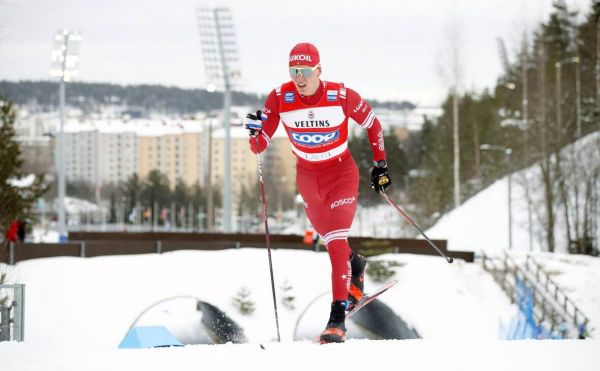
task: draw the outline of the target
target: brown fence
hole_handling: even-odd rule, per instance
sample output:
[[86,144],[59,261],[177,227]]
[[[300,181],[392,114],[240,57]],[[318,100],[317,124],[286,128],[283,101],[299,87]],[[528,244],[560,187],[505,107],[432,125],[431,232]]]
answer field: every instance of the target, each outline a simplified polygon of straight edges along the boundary
[[[265,248],[265,235],[243,234],[208,234],[176,233],[112,233],[90,232],[74,232],[69,235],[71,241],[66,243],[50,244],[17,243],[10,251],[0,251],[0,261],[11,264],[30,259],[61,256],[84,257],[91,257],[107,255],[124,255],[158,253],[180,250],[216,250],[246,247]],[[349,241],[351,248],[368,256],[386,253],[405,253],[431,255],[438,255],[424,240],[410,239],[377,239],[358,237],[350,237]],[[323,250],[322,246],[310,246],[302,243],[303,237],[295,235],[271,235],[271,245],[273,249]],[[468,262],[473,262],[473,252],[447,251],[447,242],[443,240],[434,240],[437,246],[447,255],[457,259],[462,259]]]

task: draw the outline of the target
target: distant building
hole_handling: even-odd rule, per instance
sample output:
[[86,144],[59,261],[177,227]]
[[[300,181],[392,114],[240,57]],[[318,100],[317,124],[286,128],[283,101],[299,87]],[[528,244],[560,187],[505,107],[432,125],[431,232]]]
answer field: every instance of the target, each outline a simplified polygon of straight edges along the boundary
[[[81,113],[70,111],[65,130],[66,177],[68,181],[84,181],[97,186],[106,183],[116,184],[126,180],[136,172],[143,179],[154,169],[166,175],[172,188],[180,178],[189,186],[197,184],[205,188],[210,167],[213,187],[222,188],[224,181],[224,132],[222,128],[222,111],[212,115],[197,115],[198,119],[175,119],[157,118],[147,119],[115,118],[107,119],[98,114],[92,118],[84,118]],[[23,112],[16,125],[17,137],[24,145],[24,158],[37,166],[38,171],[52,172],[52,154],[55,150],[54,139],[58,130],[58,118],[56,113],[43,113],[29,114]],[[251,189],[257,185],[257,157],[248,149],[248,133],[241,125],[243,115],[251,109],[247,107],[233,107],[231,116],[232,160],[232,181],[233,203],[235,208],[243,185]],[[272,184],[280,193],[296,194],[295,169],[295,157],[292,152],[289,140],[281,124],[263,155],[265,182]],[[426,119],[434,121],[442,114],[441,108],[418,108],[401,110],[377,109],[375,111],[385,130],[392,130],[401,139],[405,139],[411,131],[420,131]],[[212,126],[212,160],[209,165],[209,126]],[[350,124],[350,136],[365,130],[358,125]]]
[[24,162],[21,169],[25,173],[40,173],[54,172],[53,153],[54,155],[54,143],[52,135],[55,123],[58,119],[56,113],[47,113],[31,114],[25,109],[21,109],[15,123],[15,140],[19,142],[20,148]]
[[70,181],[79,180],[98,185],[105,183],[117,184],[126,180],[135,173],[144,178],[153,170],[158,170],[166,175],[172,187],[180,177],[189,186],[199,181],[199,157],[202,129],[202,124],[197,121],[189,121],[177,120],[171,121],[139,120],[94,120],[81,123],[71,120],[65,128],[66,177]]
[[182,179],[186,185],[191,186],[203,180],[200,163],[204,160],[201,155],[202,139],[206,125],[205,123],[193,120],[172,122],[147,123],[138,128],[138,138],[139,154],[138,175],[143,179],[153,170],[158,170],[168,177],[171,188],[175,185],[178,179]]
[[[410,132],[416,132],[421,130],[426,120],[436,121],[442,115],[443,111],[441,107],[417,107],[415,108],[400,109],[392,110],[394,109],[378,108],[374,109],[377,118],[380,120],[382,127],[385,131],[392,130],[400,140],[406,139]],[[363,135],[364,129],[357,125],[351,125],[349,135],[352,137],[358,135]]]

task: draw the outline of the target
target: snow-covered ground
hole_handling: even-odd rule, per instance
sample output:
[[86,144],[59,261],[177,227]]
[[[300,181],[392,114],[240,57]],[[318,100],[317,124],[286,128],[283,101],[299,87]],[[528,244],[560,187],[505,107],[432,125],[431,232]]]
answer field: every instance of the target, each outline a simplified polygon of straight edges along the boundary
[[[277,296],[282,299],[285,285],[292,288],[285,293],[295,296],[294,309],[278,305],[282,344],[277,343],[267,255],[263,248],[217,251],[183,251],[161,254],[88,258],[52,258],[21,262],[15,267],[0,266],[0,272],[7,271],[9,282],[26,283],[26,330],[24,343],[0,343],[0,371],[33,370],[196,370],[200,368],[212,370],[296,370],[338,368],[371,368],[423,370],[528,370],[600,370],[600,340],[528,341],[498,341],[500,323],[506,323],[517,311],[481,266],[458,261],[450,265],[437,256],[383,255],[372,259],[401,263],[395,269],[398,284],[380,299],[420,334],[423,340],[349,340],[346,344],[316,345],[309,340],[293,341],[296,321],[313,300],[329,288],[329,260],[324,253],[278,250],[273,255]],[[161,300],[176,296],[197,298],[218,307],[243,328],[249,344],[191,345],[180,348],[133,350],[116,349],[120,342],[141,313]],[[498,181],[443,217],[426,233],[432,238],[449,239],[449,249],[495,252],[505,250],[508,245],[507,177]],[[535,223],[531,226],[534,256],[590,319],[590,336],[600,338],[600,258],[540,253],[543,239],[542,229]],[[533,180],[538,169],[534,166],[513,175],[513,245],[516,252],[528,252],[530,238],[525,184],[536,190]],[[351,234],[384,237],[407,236],[407,226],[388,205],[359,210]],[[193,311],[194,300],[161,307],[142,316],[137,323],[165,325],[181,335],[181,328],[198,329],[198,314]],[[311,305],[300,322],[297,333],[308,338],[317,335],[324,327],[328,314],[328,294]],[[256,309],[252,315],[242,315],[231,302],[242,287],[250,290]],[[588,162],[598,159],[600,132],[582,139],[578,146],[587,146],[594,154],[584,157]],[[558,212],[556,238],[558,251],[565,251],[561,216]],[[533,217],[536,223],[544,218],[538,209]],[[367,291],[379,284],[367,278]],[[538,201],[541,191],[531,196]]]
[[[500,289],[480,266],[459,261],[449,265],[439,257],[391,254],[371,258],[402,263],[395,270],[399,284],[380,299],[420,333],[423,339],[390,341],[350,340],[345,344],[321,346],[309,341],[292,341],[295,321],[309,303],[329,287],[329,259],[325,253],[280,250],[272,251],[278,299],[283,297],[283,285],[292,286],[295,310],[278,304],[282,344],[277,343],[267,256],[265,249],[240,249],[217,251],[183,251],[161,254],[88,258],[54,258],[25,261],[13,267],[2,266],[10,281],[26,283],[26,330],[24,343],[0,343],[0,370],[68,370],[195,369],[254,370],[341,367],[376,367],[430,370],[528,370],[597,370],[600,366],[599,341],[500,341],[498,337],[500,323],[514,315],[515,309]],[[160,300],[179,295],[196,297],[221,309],[244,329],[250,344],[228,345],[191,345],[175,349],[124,350],[116,348],[139,314]],[[579,265],[558,260],[549,263],[542,257],[545,264],[553,264],[582,307],[595,308],[584,302],[598,302],[600,295],[593,287],[600,285],[598,274],[581,275]],[[321,300],[317,300],[301,321],[302,332],[317,335],[323,328],[328,316],[328,294]],[[251,315],[243,315],[232,305],[232,299],[243,286],[249,289],[257,310]],[[139,323],[165,325],[165,315],[142,318]],[[367,277],[367,290],[379,285]],[[598,263],[596,258],[580,257],[583,262]],[[597,265],[590,265],[588,273],[598,271]]]
[[600,258],[595,258],[587,256],[562,254],[542,253],[537,253],[534,256],[536,262],[542,266],[545,271],[549,273],[552,279],[577,305],[580,310],[589,318],[592,328],[590,334],[595,338],[600,338],[600,295],[595,294],[599,291],[600,283]]
[[[449,250],[478,251],[501,251],[509,248],[509,238],[508,175],[491,185],[466,201],[459,207],[443,215],[437,223],[425,232],[431,238],[447,239]],[[543,203],[543,186],[540,182],[540,166],[536,164],[511,175],[512,185],[512,239],[513,251],[525,252],[530,251],[545,251],[545,232],[542,225],[545,218]],[[600,164],[600,132],[594,132],[561,150],[562,161],[568,163],[580,172],[589,171]],[[557,207],[555,211],[556,224],[554,234],[557,252],[566,252],[567,245],[563,210]],[[596,228],[596,236],[592,236],[596,241],[600,241],[600,228]],[[579,184],[579,195],[583,197],[583,184]],[[580,214],[583,212],[583,200],[579,199]],[[533,205],[529,210],[528,193]],[[529,223],[530,211],[532,224]],[[567,186],[574,187],[575,183]],[[574,204],[575,199],[569,201]]]
[[75,340],[69,348],[37,346],[33,347],[16,343],[0,345],[3,370],[12,371],[56,370],[65,371],[88,371],[175,370],[180,371],[195,370],[286,370],[293,371],[346,369],[359,370],[373,370],[498,371],[564,370],[575,371],[597,371],[600,365],[599,341],[475,341],[406,340],[400,341],[380,341],[356,340],[345,343],[322,346],[308,342],[297,343],[267,343],[264,350],[257,344],[198,345],[179,348],[164,348],[133,350],[120,350],[112,348],[87,348],[79,346]]

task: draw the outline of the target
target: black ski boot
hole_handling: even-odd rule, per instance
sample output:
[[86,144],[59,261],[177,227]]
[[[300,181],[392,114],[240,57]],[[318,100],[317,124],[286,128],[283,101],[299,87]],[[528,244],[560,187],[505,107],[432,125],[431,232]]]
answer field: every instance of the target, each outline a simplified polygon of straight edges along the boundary
[[325,330],[320,335],[320,344],[333,343],[343,343],[346,339],[346,335],[345,318],[347,306],[347,301],[334,301],[331,305],[330,317]]
[[357,303],[364,297],[364,274],[367,261],[365,257],[355,252],[353,252],[350,258],[352,273],[351,281],[350,285],[348,289],[348,294],[349,310],[352,310]]

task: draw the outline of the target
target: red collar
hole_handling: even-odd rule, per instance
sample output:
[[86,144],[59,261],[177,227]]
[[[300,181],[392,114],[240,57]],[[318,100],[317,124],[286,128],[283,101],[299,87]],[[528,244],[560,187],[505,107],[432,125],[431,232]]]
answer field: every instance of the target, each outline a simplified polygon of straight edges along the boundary
[[317,104],[320,100],[323,94],[324,90],[324,83],[321,81],[319,81],[319,85],[317,90],[314,95],[308,96],[303,96],[302,94],[298,93],[299,96],[303,103],[309,105],[313,105]]

